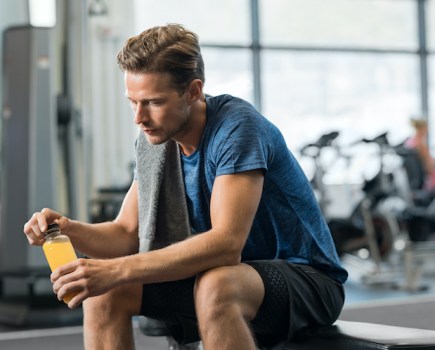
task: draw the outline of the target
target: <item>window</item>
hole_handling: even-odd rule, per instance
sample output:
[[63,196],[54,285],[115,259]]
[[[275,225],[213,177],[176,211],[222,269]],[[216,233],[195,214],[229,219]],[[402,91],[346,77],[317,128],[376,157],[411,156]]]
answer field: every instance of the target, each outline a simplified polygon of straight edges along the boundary
[[[435,93],[427,88],[435,85],[435,16],[435,0],[256,0],[186,0],[182,2],[175,0],[162,1],[136,0],[136,24],[138,31],[153,25],[178,22],[199,34],[204,56],[206,71],[205,92],[211,94],[230,93],[244,98],[260,107],[262,112],[282,130],[290,148],[297,150],[304,144],[315,140],[323,133],[333,129],[341,132],[339,142],[345,144],[360,137],[371,137],[388,130],[390,141],[399,143],[412,132],[409,122],[410,116],[424,113],[428,106],[435,106]],[[426,16],[429,57],[422,48],[421,12]],[[427,78],[424,68],[427,59]]]
[[[426,4],[426,27],[427,47],[429,51],[428,60],[428,88],[429,112],[429,117],[434,115],[432,111],[435,107],[435,0],[428,0]],[[429,135],[435,135],[435,123],[430,121],[434,119],[429,119]],[[435,138],[430,136],[430,146],[433,151],[435,148]]]
[[214,44],[229,44],[248,45],[250,41],[250,15],[249,0],[221,0],[217,1],[211,0],[167,0],[163,1],[143,0],[136,0],[135,22],[138,32],[150,27],[157,25],[163,25],[169,23],[177,23],[185,25],[187,28],[199,34],[201,43]]
[[261,37],[263,45],[288,45],[308,47],[346,47],[412,49],[417,49],[417,27],[416,23],[417,13],[416,1],[404,0],[327,0],[260,0]]
[[230,49],[224,50],[216,48],[204,48],[202,51],[205,64],[206,80],[204,89],[205,93],[212,95],[227,94],[232,94],[253,103],[253,83],[250,53],[248,49]]
[[203,47],[203,54],[205,65],[206,77],[205,92],[212,95],[225,93],[232,94],[253,102],[253,83],[251,63],[251,55],[248,49],[251,40],[250,25],[250,0],[222,0],[218,1],[208,0],[185,0],[181,2],[177,0],[166,0],[162,2],[137,0],[135,24],[138,32],[155,25],[163,25],[169,23],[181,23],[187,28],[199,34],[200,43]]
[[426,7],[426,23],[427,43],[428,49],[433,53],[435,53],[435,0],[427,0]]
[[363,137],[373,137],[382,132],[389,131],[398,143],[409,135],[408,128],[409,116],[419,110],[418,58],[414,55],[404,55],[338,52],[325,53],[264,50],[262,58],[263,109],[266,116],[279,126],[285,137],[290,148],[297,149],[303,144],[315,141],[320,134],[334,130],[340,131],[340,141],[346,144]]
[[290,147],[296,149],[305,143],[313,142],[323,133],[332,129],[340,131],[339,142],[346,143],[354,139],[373,136],[384,131],[389,131],[389,136],[400,141],[410,133],[408,122],[410,115],[418,113],[420,109],[420,78],[418,48],[417,2],[408,0],[393,1],[389,0],[330,0],[326,2],[321,0],[260,0],[260,41],[262,49],[261,61],[262,103],[264,114],[276,123],[283,132]]

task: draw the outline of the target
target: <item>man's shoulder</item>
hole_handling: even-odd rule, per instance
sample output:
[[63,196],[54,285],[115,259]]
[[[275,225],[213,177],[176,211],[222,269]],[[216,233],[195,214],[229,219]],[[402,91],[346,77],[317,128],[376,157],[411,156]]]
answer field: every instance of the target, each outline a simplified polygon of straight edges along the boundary
[[254,106],[247,101],[241,98],[228,94],[222,94],[224,95],[213,96],[207,95],[206,100],[207,106],[212,113],[227,112],[227,113],[240,111],[240,108],[248,108],[251,112],[253,111],[257,112]]

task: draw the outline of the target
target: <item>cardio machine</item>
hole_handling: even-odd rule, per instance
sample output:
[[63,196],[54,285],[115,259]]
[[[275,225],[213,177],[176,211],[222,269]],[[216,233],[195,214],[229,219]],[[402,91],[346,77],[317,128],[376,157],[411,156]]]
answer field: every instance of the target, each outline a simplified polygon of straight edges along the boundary
[[[325,188],[324,177],[327,171],[322,165],[321,157],[326,148],[331,147],[335,148],[339,157],[345,156],[335,142],[340,132],[334,131],[320,136],[316,142],[308,144],[301,149],[301,155],[311,157],[315,165],[315,169],[311,181],[314,190],[319,198],[319,205],[324,213],[338,252],[340,256],[348,253],[352,254],[361,249],[367,249],[374,260],[379,263],[387,258],[392,249],[393,234],[397,229],[397,223],[389,216],[378,209],[378,203],[392,192],[390,175],[385,172],[381,160],[379,172],[371,179],[364,181],[361,189],[362,197],[351,210],[349,216],[342,218],[328,216],[327,207],[332,201]],[[373,139],[362,139],[357,143],[374,143],[379,144],[382,153],[386,135],[382,134]]]

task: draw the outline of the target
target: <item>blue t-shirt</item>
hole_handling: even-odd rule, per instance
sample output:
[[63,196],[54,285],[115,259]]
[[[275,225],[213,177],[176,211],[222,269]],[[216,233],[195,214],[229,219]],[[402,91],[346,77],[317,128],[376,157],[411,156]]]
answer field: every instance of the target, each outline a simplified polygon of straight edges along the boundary
[[309,182],[299,164],[287,147],[284,138],[278,129],[247,102],[229,95],[206,97],[206,124],[199,147],[191,156],[182,156],[187,202],[192,231],[200,233],[211,229],[210,204],[212,189],[216,176],[263,168],[265,174],[263,190],[258,209],[253,221],[252,227],[242,253],[242,261],[268,259],[284,259],[293,263],[310,265],[342,283],[347,279],[347,272],[341,265],[329,230]]

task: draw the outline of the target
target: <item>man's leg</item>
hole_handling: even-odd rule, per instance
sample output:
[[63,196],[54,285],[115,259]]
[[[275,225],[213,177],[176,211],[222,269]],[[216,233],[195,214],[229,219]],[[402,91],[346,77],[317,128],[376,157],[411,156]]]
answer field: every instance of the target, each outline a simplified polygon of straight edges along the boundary
[[89,298],[83,303],[84,319],[84,344],[86,350],[107,350],[111,349],[126,350],[130,350],[134,349],[134,340],[132,326],[132,316],[137,315],[140,310],[142,299],[142,284],[129,284],[113,289],[112,291],[96,297]]
[[256,350],[254,338],[249,326],[249,321],[253,320],[262,303],[265,291],[262,279],[255,269],[245,264],[240,264],[236,266],[219,267],[208,271],[198,276],[195,287],[195,304],[200,333],[205,350],[246,349]]

